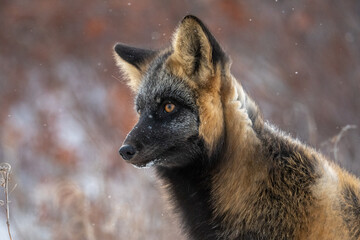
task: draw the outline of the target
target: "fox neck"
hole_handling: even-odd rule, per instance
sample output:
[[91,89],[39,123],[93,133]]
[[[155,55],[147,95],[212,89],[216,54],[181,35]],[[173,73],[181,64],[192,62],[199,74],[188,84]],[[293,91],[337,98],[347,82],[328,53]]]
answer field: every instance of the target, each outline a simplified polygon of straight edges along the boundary
[[266,168],[263,164],[264,153],[261,139],[264,129],[264,124],[263,119],[258,107],[243,89],[234,77],[230,76],[228,80],[229,84],[223,98],[223,108],[225,127],[224,131],[225,133],[224,147],[222,157],[220,161],[219,167],[212,177],[212,189],[211,196],[212,200],[217,207],[214,210],[214,215],[222,218],[226,222],[231,220],[226,217],[236,216],[241,207],[235,205],[239,204],[244,202],[240,198],[248,195],[248,191],[254,189],[253,185],[257,184],[257,180],[259,180],[266,176]]
[[[166,189],[172,202],[174,202],[175,212],[179,213],[183,221],[185,230],[194,239],[218,239],[222,226],[222,221],[227,220],[224,213],[231,210],[231,194],[240,189],[246,192],[246,185],[250,183],[250,179],[254,178],[249,176],[250,172],[261,172],[260,169],[253,160],[259,155],[258,148],[259,143],[257,135],[261,130],[263,122],[256,106],[243,90],[240,84],[239,85],[234,78],[231,95],[233,96],[222,99],[223,102],[225,125],[223,137],[219,142],[215,155],[210,158],[204,153],[202,159],[198,159],[198,162],[204,162],[204,158],[208,158],[208,161],[212,163],[206,166],[202,165],[194,165],[182,168],[174,169],[170,169],[159,167],[156,170]],[[221,191],[224,185],[230,186],[234,189],[225,188],[226,192]],[[217,205],[226,206],[218,213]],[[230,197],[219,197],[218,193]],[[239,160],[235,164],[233,159]],[[250,140],[254,144],[249,144]],[[254,171],[253,168],[259,169]],[[225,200],[229,202],[221,202]]]
[[[173,212],[180,217],[184,233],[189,235],[189,239],[217,239],[216,230],[218,226],[213,222],[213,207],[211,204],[211,175],[209,171],[201,172],[201,169],[196,168],[200,166],[191,166],[187,167],[174,169],[169,169],[157,167],[157,175],[159,176],[166,193],[168,199],[170,200]],[[209,231],[210,228],[214,231]]]

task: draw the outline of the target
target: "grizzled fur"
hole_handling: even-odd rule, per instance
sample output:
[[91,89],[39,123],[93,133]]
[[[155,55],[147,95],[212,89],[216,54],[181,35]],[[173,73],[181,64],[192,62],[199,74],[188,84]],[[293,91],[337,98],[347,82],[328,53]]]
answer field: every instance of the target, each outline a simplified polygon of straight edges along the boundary
[[175,211],[182,218],[184,233],[191,239],[360,239],[360,181],[324,158],[320,153],[287,135],[264,121],[258,107],[245,92],[240,83],[230,74],[230,60],[202,22],[194,16],[187,16],[181,22],[175,32],[171,46],[163,51],[153,51],[130,47],[120,43],[116,45],[114,54],[118,65],[129,80],[128,84],[136,95],[136,108],[139,114],[139,121],[128,135],[119,153],[130,163],[139,167],[154,166],[159,177],[163,182]]

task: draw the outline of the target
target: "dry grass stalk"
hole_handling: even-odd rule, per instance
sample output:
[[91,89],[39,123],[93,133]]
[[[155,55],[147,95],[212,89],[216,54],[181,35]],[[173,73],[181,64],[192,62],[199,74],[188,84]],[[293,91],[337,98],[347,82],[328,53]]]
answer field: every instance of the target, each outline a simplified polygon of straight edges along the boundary
[[[62,228],[57,230],[61,232],[56,232],[54,239],[64,239],[81,240],[79,239],[95,240],[95,234],[89,218],[89,213],[90,209],[88,201],[82,190],[73,182],[69,180],[64,180],[59,182],[56,188],[56,198],[58,202],[57,205],[60,210],[61,208],[61,216]],[[66,233],[64,233],[63,229],[66,229]]]
[[11,165],[7,163],[1,163],[0,166],[0,172],[1,176],[0,181],[1,185],[4,189],[5,197],[5,201],[1,201],[2,204],[5,205],[6,213],[6,222],[9,236],[10,240],[12,240],[12,238],[10,228],[10,224],[9,217],[10,219],[9,204],[9,190],[8,192],[9,186],[9,178],[11,170]]
[[340,141],[346,132],[352,129],[356,129],[358,127],[355,125],[347,125],[343,127],[342,128],[339,133],[332,137],[326,141],[320,144],[323,146],[329,144],[333,144],[333,150],[334,158],[335,162],[339,162],[338,157],[338,153],[339,149],[338,145]]

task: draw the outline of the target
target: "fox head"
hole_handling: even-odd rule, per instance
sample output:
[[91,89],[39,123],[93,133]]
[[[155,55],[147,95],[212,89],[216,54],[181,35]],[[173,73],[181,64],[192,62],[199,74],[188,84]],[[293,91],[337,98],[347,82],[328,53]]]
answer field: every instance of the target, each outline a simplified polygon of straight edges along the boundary
[[115,57],[117,64],[128,79],[128,84],[136,96],[135,104],[139,117],[138,122],[128,135],[119,151],[122,157],[130,163],[139,167],[154,165],[166,167],[179,167],[194,164],[210,164],[211,160],[219,151],[223,144],[225,123],[223,109],[226,98],[237,98],[236,93],[228,86],[232,80],[229,70],[230,66],[230,61],[213,36],[201,21],[193,16],[186,16],[180,23],[174,34],[171,46],[165,50],[159,51],[148,50],[131,47],[120,43],[115,45]]

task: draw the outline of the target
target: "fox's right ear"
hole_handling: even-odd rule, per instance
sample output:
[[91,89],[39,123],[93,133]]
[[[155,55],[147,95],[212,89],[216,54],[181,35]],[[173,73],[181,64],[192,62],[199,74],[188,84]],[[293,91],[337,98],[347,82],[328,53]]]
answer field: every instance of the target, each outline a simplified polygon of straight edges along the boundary
[[134,92],[137,92],[141,82],[142,77],[146,71],[151,60],[156,56],[157,52],[152,50],[143,49],[132,47],[119,43],[117,43],[114,48],[114,55],[116,62],[120,69],[125,75],[128,79],[128,84]]

